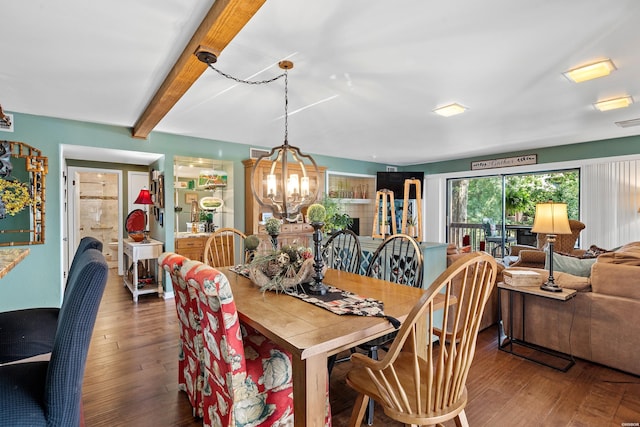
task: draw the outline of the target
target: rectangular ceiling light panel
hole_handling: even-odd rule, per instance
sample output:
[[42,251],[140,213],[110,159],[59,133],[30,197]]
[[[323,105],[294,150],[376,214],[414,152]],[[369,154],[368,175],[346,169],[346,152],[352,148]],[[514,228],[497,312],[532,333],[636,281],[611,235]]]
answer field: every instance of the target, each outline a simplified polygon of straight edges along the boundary
[[626,97],[621,97],[597,102],[593,104],[595,108],[601,111],[607,111],[627,107],[633,103],[632,97],[628,96],[624,96]]
[[617,69],[610,59],[600,61],[590,64],[572,69],[563,73],[571,81],[578,83],[609,75],[613,71]]
[[455,115],[465,112],[467,108],[457,103],[453,103],[445,106],[434,109],[433,112],[437,114],[445,117],[449,117]]

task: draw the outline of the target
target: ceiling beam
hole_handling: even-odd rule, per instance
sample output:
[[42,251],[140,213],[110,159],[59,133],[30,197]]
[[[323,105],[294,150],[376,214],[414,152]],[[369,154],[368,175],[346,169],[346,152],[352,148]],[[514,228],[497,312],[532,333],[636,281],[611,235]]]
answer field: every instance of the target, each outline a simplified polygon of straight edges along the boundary
[[205,46],[206,50],[219,56],[220,53],[260,8],[266,0],[215,0],[213,5],[194,34],[167,76],[134,126],[132,133],[134,138],[146,138],[155,127],[206,69],[207,65],[196,58],[195,53],[199,46]]

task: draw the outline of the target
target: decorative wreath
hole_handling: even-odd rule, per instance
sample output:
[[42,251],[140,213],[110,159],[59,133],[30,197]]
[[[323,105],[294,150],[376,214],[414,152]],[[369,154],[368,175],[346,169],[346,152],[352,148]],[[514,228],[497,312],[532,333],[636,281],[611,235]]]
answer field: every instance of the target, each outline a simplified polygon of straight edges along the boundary
[[4,218],[8,214],[13,216],[23,210],[24,208],[33,204],[33,200],[30,194],[29,188],[22,182],[0,178],[0,218]]

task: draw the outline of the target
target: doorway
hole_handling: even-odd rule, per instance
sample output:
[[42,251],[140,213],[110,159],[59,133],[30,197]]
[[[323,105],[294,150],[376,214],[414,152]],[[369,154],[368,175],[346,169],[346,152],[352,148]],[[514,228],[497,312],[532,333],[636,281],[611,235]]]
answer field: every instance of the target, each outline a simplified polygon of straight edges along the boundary
[[68,231],[69,237],[69,263],[73,258],[75,251],[83,237],[91,236],[103,242],[103,253],[108,264],[109,268],[118,268],[118,272],[122,270],[122,233],[121,226],[123,222],[122,215],[122,171],[118,170],[86,168],[80,167],[68,167],[69,187],[68,195],[69,217]]

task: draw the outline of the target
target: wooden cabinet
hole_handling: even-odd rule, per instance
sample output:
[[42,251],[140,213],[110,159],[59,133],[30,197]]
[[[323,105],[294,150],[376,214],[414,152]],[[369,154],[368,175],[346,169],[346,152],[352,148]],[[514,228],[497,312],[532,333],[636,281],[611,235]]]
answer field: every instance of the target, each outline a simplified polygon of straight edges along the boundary
[[[304,223],[297,223],[293,224],[283,224],[279,235],[278,236],[278,243],[281,248],[284,245],[296,245],[308,247],[312,247],[313,243],[313,228],[310,224]],[[262,252],[267,251],[272,248],[271,237],[266,232],[264,225],[259,225],[257,234],[261,241],[258,252]]]
[[[188,235],[191,234],[186,232],[187,236],[183,237],[179,236],[175,238],[175,252],[192,260],[196,260],[204,263],[204,254],[206,243],[212,233],[202,233],[195,235]],[[216,239],[213,244],[221,245],[222,243]],[[232,246],[230,250],[233,251],[233,242],[229,242]]]
[[[251,187],[252,172],[257,159],[249,159],[242,161],[245,168],[245,234],[259,234],[259,223],[262,219],[262,213],[271,211],[261,206],[255,199],[252,192]],[[310,187],[312,191],[319,187],[318,196],[320,199],[324,190],[325,175],[326,167],[318,167],[320,172],[319,180],[314,177],[310,177]],[[261,197],[266,191],[266,182],[271,162],[267,161],[262,161],[260,169],[259,176],[261,176],[262,185],[257,186],[256,190]],[[288,167],[289,173],[298,173],[301,177],[302,173],[298,165],[289,162]],[[299,224],[285,224],[293,226]],[[281,234],[287,234],[283,230]]]
[[204,258],[204,252],[205,244],[209,236],[205,235],[203,236],[183,237],[179,237],[175,239],[175,252],[188,258],[192,260],[203,262]]

